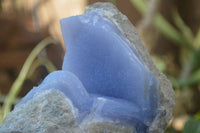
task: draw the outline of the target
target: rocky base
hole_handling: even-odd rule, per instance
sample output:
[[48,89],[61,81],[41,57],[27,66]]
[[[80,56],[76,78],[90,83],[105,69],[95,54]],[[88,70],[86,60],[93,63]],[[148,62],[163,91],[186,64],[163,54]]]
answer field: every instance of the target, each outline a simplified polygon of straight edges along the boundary
[[92,122],[87,125],[88,126],[82,127],[80,128],[76,122],[75,118],[76,112],[72,112],[77,109],[73,109],[72,105],[68,99],[64,96],[64,94],[56,90],[53,89],[42,92],[41,94],[36,94],[33,99],[32,99],[26,103],[16,107],[12,112],[7,115],[0,127],[0,133],[134,133],[134,129],[132,127],[124,125],[120,125],[109,122]]

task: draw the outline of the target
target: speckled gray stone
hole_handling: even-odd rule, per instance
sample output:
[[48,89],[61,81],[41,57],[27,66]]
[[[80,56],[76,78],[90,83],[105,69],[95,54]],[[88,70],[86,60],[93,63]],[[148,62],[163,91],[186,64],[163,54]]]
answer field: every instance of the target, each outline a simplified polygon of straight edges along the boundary
[[75,117],[74,118],[76,109],[74,109],[70,101],[65,97],[63,93],[54,89],[50,89],[39,94],[35,94],[34,98],[29,101],[26,103],[16,107],[12,112],[7,115],[3,122],[0,126],[0,133],[134,133],[134,128],[130,126],[126,125],[121,125],[115,124],[111,122],[95,122],[89,123],[82,125],[79,126],[76,122]]
[[35,95],[34,98],[26,103],[19,106],[15,108],[12,112],[7,115],[0,127],[0,132],[3,133],[15,132],[15,133],[19,132],[20,133],[81,133],[79,129],[75,119],[72,111],[72,107],[70,103],[62,93],[56,90],[52,89],[44,92],[40,94]]

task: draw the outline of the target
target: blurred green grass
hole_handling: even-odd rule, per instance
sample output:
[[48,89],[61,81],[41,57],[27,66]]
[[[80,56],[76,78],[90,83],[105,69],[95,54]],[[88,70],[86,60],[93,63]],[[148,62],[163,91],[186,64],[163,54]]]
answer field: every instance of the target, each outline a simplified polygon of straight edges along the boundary
[[[173,17],[174,23],[176,27],[175,27],[171,24],[158,12],[155,16],[154,21],[154,25],[161,34],[162,34],[180,48],[181,54],[179,60],[180,63],[181,61],[181,68],[180,73],[177,77],[174,73],[169,73],[167,70],[166,62],[165,62],[157,56],[153,57],[153,60],[155,64],[160,70],[161,71],[166,74],[171,81],[176,93],[176,90],[181,91],[185,89],[190,89],[194,90],[195,87],[197,90],[197,87],[200,82],[200,26],[196,35],[193,34],[192,31],[189,26],[187,26],[176,10],[175,10],[172,15]],[[198,113],[194,116],[191,116],[191,117],[186,123],[183,129],[182,133],[200,133],[200,113]],[[148,3],[146,1],[140,0],[130,0],[133,6],[144,16],[147,12],[148,7]],[[170,133],[174,133],[179,131],[172,130],[170,126],[169,129],[165,132]]]
[[0,124],[6,116],[11,110],[13,103],[17,101],[15,100],[20,101],[16,99],[22,88],[22,86],[24,82],[28,75],[33,75],[33,74],[37,67],[44,65],[50,73],[51,72],[56,70],[56,67],[47,59],[43,59],[42,62],[40,58],[39,60],[37,57],[42,50],[46,47],[51,44],[54,44],[55,42],[51,37],[47,37],[38,44],[36,46],[32,51],[26,60],[17,78],[12,85],[8,94],[5,98],[2,107],[0,107]]

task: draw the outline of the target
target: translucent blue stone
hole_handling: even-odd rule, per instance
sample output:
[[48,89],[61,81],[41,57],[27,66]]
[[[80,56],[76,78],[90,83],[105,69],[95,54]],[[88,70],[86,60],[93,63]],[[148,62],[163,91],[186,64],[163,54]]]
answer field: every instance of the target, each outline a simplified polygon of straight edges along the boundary
[[136,128],[141,128],[148,127],[156,116],[159,98],[158,90],[159,84],[157,79],[147,67],[135,50],[136,49],[131,48],[129,43],[120,32],[115,25],[101,15],[101,12],[95,11],[95,12],[63,19],[61,21],[61,28],[66,46],[66,51],[63,64],[63,70],[72,72],[79,78],[88,93],[97,97],[103,97],[104,101],[104,105],[99,113],[102,117],[106,117],[116,121],[127,122],[134,125],[141,125]]
[[98,121],[110,121],[118,123],[128,124],[134,126],[139,133],[146,132],[148,128],[156,116],[158,110],[159,92],[158,94],[159,83],[158,79],[153,75],[137,52],[120,32],[116,26],[100,14],[102,12],[96,11],[94,12],[78,16],[69,17],[61,20],[61,28],[66,46],[66,53],[64,58],[62,70],[51,73],[45,78],[41,85],[32,89],[21,101],[17,106],[25,103],[38,93],[45,90],[52,89],[56,89],[64,93],[67,98],[71,100],[73,106],[78,110],[78,114],[75,116],[78,123],[82,123],[84,121],[92,118]]
[[93,105],[93,101],[91,97],[89,97],[89,95],[84,87],[81,82],[73,73],[65,71],[56,71],[49,74],[38,87],[34,87],[16,106],[15,108],[25,103],[29,100],[33,98],[34,95],[37,95],[37,93],[41,93],[43,91],[51,89],[56,89],[62,92],[66,95],[66,97],[70,99],[74,107],[78,108],[79,114],[79,118],[76,119],[79,121],[81,121],[84,117],[90,113],[90,109],[91,109]]

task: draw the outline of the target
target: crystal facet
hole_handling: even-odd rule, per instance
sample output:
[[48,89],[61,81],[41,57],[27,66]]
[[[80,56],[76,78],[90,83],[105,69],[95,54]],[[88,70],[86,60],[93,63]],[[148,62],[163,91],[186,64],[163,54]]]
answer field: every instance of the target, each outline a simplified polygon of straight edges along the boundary
[[61,27],[66,47],[67,52],[66,52],[63,64],[63,70],[72,72],[79,78],[90,95],[101,98],[101,103],[104,103],[101,110],[99,113],[102,117],[110,118],[112,120],[126,122],[136,125],[140,122],[147,126],[152,122],[156,114],[159,95],[158,92],[159,83],[156,77],[151,72],[136,52],[125,39],[116,26],[107,19],[101,16],[101,12],[95,10],[94,12],[83,15],[66,18],[61,20]]

